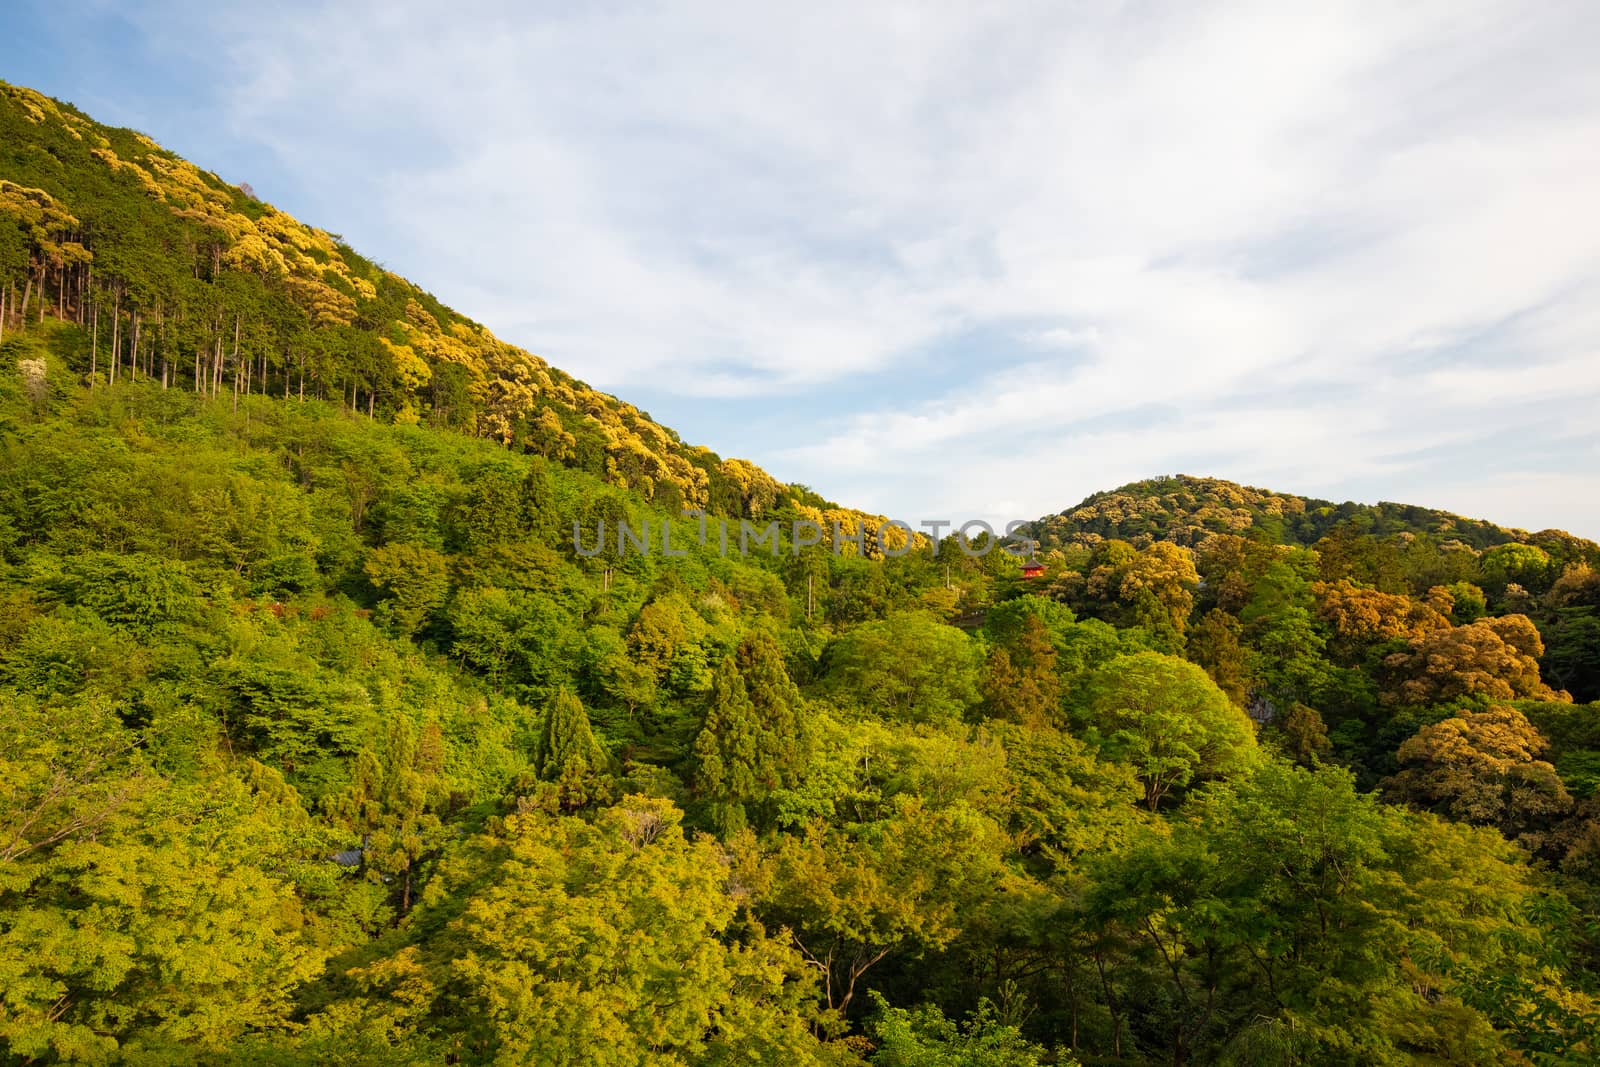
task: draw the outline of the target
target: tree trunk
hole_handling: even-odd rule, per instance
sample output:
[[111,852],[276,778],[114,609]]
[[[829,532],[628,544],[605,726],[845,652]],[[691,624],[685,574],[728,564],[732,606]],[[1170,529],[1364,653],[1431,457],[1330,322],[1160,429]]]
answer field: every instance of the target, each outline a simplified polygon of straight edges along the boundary
[[97,370],[98,318],[98,303],[96,299],[93,309],[92,317],[91,372],[90,380],[92,389],[97,379]]
[[159,297],[157,303],[158,327],[158,343],[161,349],[162,387],[164,391],[169,387],[169,381],[173,374],[170,367],[169,353],[165,343],[165,317]]
[[120,303],[121,289],[119,285],[114,291],[113,326],[113,334],[111,344],[111,356],[109,364],[109,384],[114,386],[116,382],[117,371],[120,358]]
[[236,314],[231,357],[234,369],[233,390],[233,411],[237,411],[241,369],[239,361],[240,316]]
[[141,320],[139,311],[134,309],[131,316],[130,381],[136,381],[139,370],[139,363],[138,359],[141,328]]
[[32,274],[27,274],[24,294],[19,310],[19,330],[25,329],[28,302],[31,296],[32,284]]

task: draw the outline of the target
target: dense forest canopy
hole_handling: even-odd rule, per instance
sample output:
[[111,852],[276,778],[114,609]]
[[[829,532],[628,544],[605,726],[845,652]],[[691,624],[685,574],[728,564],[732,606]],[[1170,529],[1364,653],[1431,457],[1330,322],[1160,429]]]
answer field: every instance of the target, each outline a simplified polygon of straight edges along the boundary
[[[1424,509],[1328,504],[1192,477],[1128,485],[1035,525],[1044,575],[1026,579],[1014,554],[968,555],[950,538],[894,556],[842,543],[743,556],[695,538],[682,510],[872,532],[884,523],[705,450],[490,334],[354,252],[155,146],[22,88],[0,86],[0,1042],[8,1062],[1029,1065],[1040,1064],[1590,1064],[1600,1048],[1600,548],[1564,533],[1527,534]],[[676,519],[684,554],[578,551],[571,528]]]

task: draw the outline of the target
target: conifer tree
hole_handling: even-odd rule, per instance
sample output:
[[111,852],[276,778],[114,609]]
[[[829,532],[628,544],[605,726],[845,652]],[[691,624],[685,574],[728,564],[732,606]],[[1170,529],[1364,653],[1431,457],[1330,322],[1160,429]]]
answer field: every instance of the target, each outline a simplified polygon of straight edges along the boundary
[[736,829],[745,822],[743,802],[757,796],[758,727],[755,710],[734,656],[730,654],[721,661],[714,675],[707,716],[694,745],[696,787],[711,805],[713,821],[725,830]]
[[443,741],[436,724],[427,724],[420,738],[407,719],[397,716],[389,726],[383,758],[366,749],[358,756],[350,788],[329,802],[330,814],[347,829],[361,836],[367,867],[371,874],[401,879],[401,912],[410,910],[416,866],[421,859],[442,844],[445,832],[438,812],[448,794],[443,773]]
[[1242,627],[1237,618],[1219,608],[1214,608],[1203,617],[1189,635],[1186,645],[1186,658],[1202,667],[1217,685],[1236,706],[1244,707],[1248,701],[1250,684],[1247,653],[1241,642]]
[[607,754],[593,733],[589,719],[578,697],[564,687],[559,689],[549,706],[535,752],[534,763],[536,772],[542,780],[556,784],[558,800],[562,808],[570,811],[594,802],[609,800],[610,790]]
[[782,787],[792,781],[805,759],[807,743],[801,696],[785,667],[781,650],[771,634],[757,631],[744,639],[735,655],[757,723],[756,773],[758,786],[764,791]]
[[1028,615],[1023,621],[1015,640],[991,653],[984,675],[984,687],[991,711],[996,716],[1034,728],[1053,726],[1059,715],[1061,687],[1055,666],[1057,654],[1044,623],[1037,615]]
[[749,635],[734,653],[725,658],[715,673],[706,720],[695,742],[696,787],[711,806],[712,820],[725,831],[737,828],[746,822],[745,804],[765,799],[772,791],[793,783],[806,761],[807,745],[800,692],[787,673],[777,641],[764,632]]

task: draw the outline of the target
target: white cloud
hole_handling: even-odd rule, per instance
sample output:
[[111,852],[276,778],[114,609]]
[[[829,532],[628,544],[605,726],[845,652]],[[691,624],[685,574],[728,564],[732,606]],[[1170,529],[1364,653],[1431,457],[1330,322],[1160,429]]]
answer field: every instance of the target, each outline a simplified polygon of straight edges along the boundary
[[[1486,517],[1600,534],[1600,473],[1571,461],[1593,447],[1600,372],[1600,66],[1592,62],[1600,8],[1502,2],[1047,6],[734,5],[530,10],[519,4],[372,3],[210,16],[209,31],[232,48],[239,79],[227,99],[240,130],[266,137],[352,208],[347,236],[497,330],[600,386],[729,397],[727,421],[766,417],[773,395],[827,389],[839,398],[838,442],[790,447],[818,428],[778,426],[754,458],[843,500],[901,514],[1043,514],[1125,479],[1173,469],[1249,478],[1289,490],[1492,505]],[[855,383],[942,345],[966,345],[968,379],[932,393],[911,375],[888,395],[868,395]],[[1508,458],[1494,473],[1481,472],[1483,438],[1496,434]],[[1566,455],[1547,454],[1554,432],[1566,433]]]

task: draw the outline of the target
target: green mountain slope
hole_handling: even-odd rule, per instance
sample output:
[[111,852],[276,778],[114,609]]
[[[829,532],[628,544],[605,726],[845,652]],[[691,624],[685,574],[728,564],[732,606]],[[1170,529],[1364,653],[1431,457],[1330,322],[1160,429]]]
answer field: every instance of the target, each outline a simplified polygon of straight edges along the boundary
[[632,405],[599,391],[489,332],[404,279],[362,257],[335,235],[306,225],[162,148],[142,133],[99,125],[71,106],[0,81],[0,284],[9,321],[47,317],[70,321],[92,334],[67,352],[73,370],[86,381],[152,377],[166,385],[212,395],[249,393],[329,399],[380,421],[441,426],[490,439],[594,474],[669,510],[692,507],[726,515],[760,515],[792,492],[762,469],[685,442]]

